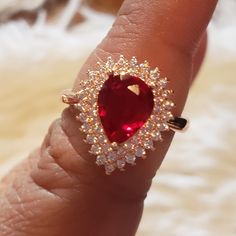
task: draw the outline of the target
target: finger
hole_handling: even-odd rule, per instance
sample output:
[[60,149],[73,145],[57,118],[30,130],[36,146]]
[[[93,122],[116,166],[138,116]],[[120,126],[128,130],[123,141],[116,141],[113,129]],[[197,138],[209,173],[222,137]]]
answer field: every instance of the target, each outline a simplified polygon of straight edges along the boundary
[[[205,30],[214,9],[216,2],[212,0],[204,1],[144,1],[133,1],[131,0],[124,3],[118,15],[118,18],[107,36],[88,59],[75,82],[74,90],[80,90],[80,80],[87,80],[87,70],[95,67],[97,61],[105,61],[109,55],[117,59],[121,53],[129,58],[134,55],[141,61],[148,60],[153,67],[158,65],[163,76],[167,76],[170,81],[170,88],[175,91],[174,101],[176,105],[174,115],[180,115],[182,111],[187,95],[191,81],[193,57],[200,39]],[[89,146],[82,143],[85,136],[77,131],[78,123],[75,119],[73,114],[70,110],[66,110],[62,117],[62,126],[68,137],[70,142],[77,153],[87,162],[92,165],[86,170],[89,177],[94,176],[99,181],[99,185],[103,185],[111,191],[115,191],[118,194],[129,196],[144,197],[151,183],[151,179],[155,174],[161,163],[171,142],[172,137],[171,133],[165,134],[163,142],[156,145],[156,152],[148,152],[148,158],[144,161],[140,160],[135,167],[127,167],[127,171],[123,173],[116,172],[108,178],[104,175],[104,170],[93,165],[94,161],[94,157],[88,155]],[[60,165],[68,165],[68,157],[60,158]],[[73,170],[81,170],[81,166],[73,166]],[[55,152],[57,157],[59,152]]]
[[[148,60],[153,67],[158,66],[161,71],[163,76],[167,76],[170,81],[170,88],[175,91],[175,95],[174,99],[176,106],[174,113],[176,116],[181,114],[190,85],[193,72],[193,57],[203,33],[204,33],[216,3],[216,1],[212,0],[208,1],[145,1],[145,4],[141,1],[126,1],[119,12],[117,20],[108,35],[98,47],[85,64],[75,83],[74,89],[79,90],[80,79],[87,79],[86,71],[94,67],[97,61],[105,61],[108,55],[116,59],[119,54],[122,54],[129,58],[134,55],[141,61]],[[128,170],[127,173],[121,175],[117,172],[114,176],[119,175],[119,179],[126,180],[128,174],[130,184],[139,180],[139,186],[146,185],[146,181],[154,176],[169,146],[172,136],[171,134],[167,134],[163,143],[157,145],[156,152],[149,152],[149,158],[144,162],[138,163],[136,167]],[[85,158],[92,158],[86,154],[88,151],[88,147],[79,142],[79,137],[75,137],[71,141],[76,150]],[[66,122],[65,118],[64,126],[70,136],[70,126],[73,128],[77,123]]]
[[203,61],[205,57],[207,46],[207,33],[205,32],[202,37],[200,41],[199,46],[197,48],[196,52],[193,57],[193,74],[192,79],[193,81],[196,77],[202,65]]
[[[134,235],[141,215],[143,199],[151,183],[151,179],[160,165],[170,144],[172,138],[172,134],[166,134],[163,143],[157,145],[157,151],[149,154],[147,160],[138,162],[134,168],[129,168],[125,173],[117,172],[108,177],[104,175],[103,170],[95,166],[93,158],[88,155],[88,147],[82,141],[84,137],[78,130],[78,124],[75,120],[73,112],[67,109],[62,116],[62,121],[56,122],[52,127],[40,151],[33,155],[34,162],[24,171],[24,175],[19,174],[10,188],[7,192],[8,205],[4,205],[4,211],[0,211],[0,217],[1,221],[0,230],[4,230],[5,235],[16,235],[12,232],[17,226],[20,231],[19,222],[23,225],[24,231],[21,235],[66,235],[69,231],[70,235]],[[158,66],[164,76],[169,77],[171,89],[175,90],[174,100],[176,104],[175,115],[181,114],[187,95],[192,74],[192,57],[199,40],[207,25],[217,1],[209,0],[180,1],[172,0],[148,1],[126,0],[123,5],[114,26],[103,41],[89,58],[75,83],[75,90],[79,89],[79,79],[87,79],[86,71],[93,68],[97,60],[105,61],[108,55],[117,58],[121,53],[127,57],[136,56],[140,61],[148,60],[153,67]],[[40,162],[36,161],[40,155]]]

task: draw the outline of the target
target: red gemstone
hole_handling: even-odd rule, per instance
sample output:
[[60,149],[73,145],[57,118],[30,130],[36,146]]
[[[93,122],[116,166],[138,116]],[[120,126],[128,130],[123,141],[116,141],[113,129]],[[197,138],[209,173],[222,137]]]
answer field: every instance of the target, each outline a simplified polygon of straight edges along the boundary
[[116,75],[111,74],[104,84],[99,93],[98,100],[98,108],[100,119],[108,139],[112,142],[122,143],[135,134],[138,129],[141,128],[150,116],[152,112],[154,104],[153,98],[153,94],[151,88],[143,81],[139,78],[134,76],[127,75],[121,78],[120,75]]

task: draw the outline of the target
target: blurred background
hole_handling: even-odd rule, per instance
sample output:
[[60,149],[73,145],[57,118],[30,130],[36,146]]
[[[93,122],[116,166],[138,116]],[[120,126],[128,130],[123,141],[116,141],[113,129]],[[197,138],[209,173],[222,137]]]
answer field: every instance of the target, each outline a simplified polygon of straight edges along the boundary
[[[221,0],[208,30],[209,34],[209,46],[205,62],[191,91],[184,114],[191,120],[191,126],[187,133],[176,136],[172,146],[157,176],[154,180],[152,188],[146,200],[144,214],[137,236],[154,236],[158,235],[167,236],[216,236],[220,235],[231,236],[236,235],[236,137],[236,77],[236,0]],[[122,1],[118,0],[9,0],[0,0],[0,81],[1,85],[0,94],[0,177],[21,160],[26,157],[30,150],[39,145],[51,121],[59,116],[61,111],[64,107],[60,100],[60,91],[66,88],[70,88],[82,64],[88,55],[105,35],[114,20],[116,12]]]

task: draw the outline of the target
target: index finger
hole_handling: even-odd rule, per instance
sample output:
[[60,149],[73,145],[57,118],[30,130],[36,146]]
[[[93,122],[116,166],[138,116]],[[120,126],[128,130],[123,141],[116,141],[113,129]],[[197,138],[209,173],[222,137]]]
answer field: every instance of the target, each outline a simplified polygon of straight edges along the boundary
[[[199,41],[206,28],[214,10],[217,0],[195,0],[191,1],[185,0],[168,0],[170,1],[162,0],[158,1],[152,0],[144,1],[126,0],[119,11],[117,19],[109,33],[88,59],[75,82],[74,90],[79,90],[79,86],[80,80],[87,79],[86,73],[88,69],[93,69],[97,61],[105,61],[108,56],[112,56],[114,58],[118,58],[121,53],[128,58],[135,56],[141,61],[148,60],[153,67],[158,66],[163,76],[167,76],[170,81],[170,88],[175,91],[174,100],[176,106],[174,111],[174,115],[180,115],[184,106],[188,92],[192,74],[192,57]],[[132,175],[141,180],[140,183],[147,178],[151,179],[160,165],[171,141],[172,134],[166,134],[163,143],[157,145],[157,152],[149,152],[147,161],[140,163],[126,174],[122,174],[122,178],[127,178],[127,174],[132,182]],[[73,141],[74,146],[82,156],[87,157],[87,149],[82,143],[78,142],[78,138],[74,138]],[[76,125],[69,125],[65,118],[65,130]]]

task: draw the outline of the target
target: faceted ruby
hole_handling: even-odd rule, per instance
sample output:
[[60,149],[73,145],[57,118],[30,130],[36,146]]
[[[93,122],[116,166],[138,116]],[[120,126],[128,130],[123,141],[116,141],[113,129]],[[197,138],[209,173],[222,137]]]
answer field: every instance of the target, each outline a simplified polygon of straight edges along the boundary
[[120,75],[116,75],[111,74],[104,84],[99,93],[98,100],[98,110],[102,125],[109,140],[112,142],[122,143],[135,134],[137,130],[141,128],[150,116],[152,112],[154,104],[153,98],[153,94],[151,89],[144,81],[137,77],[128,75],[120,77]]

